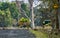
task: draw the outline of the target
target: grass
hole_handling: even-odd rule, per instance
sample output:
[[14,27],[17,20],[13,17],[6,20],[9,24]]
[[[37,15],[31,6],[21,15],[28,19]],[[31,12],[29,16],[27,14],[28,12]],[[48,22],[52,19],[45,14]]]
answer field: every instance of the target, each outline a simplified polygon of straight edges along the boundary
[[57,33],[57,35],[55,31],[54,30],[55,33],[53,33],[49,36],[52,38],[60,38],[60,32]]
[[56,35],[52,34],[51,37],[52,38],[60,38],[60,35]]
[[37,38],[48,38],[48,34],[38,31],[30,30],[36,37]]
[[51,34],[46,32],[42,30],[43,31],[39,30],[41,31],[36,30],[38,31],[32,30],[29,31],[34,34],[36,37],[37,38],[60,38],[60,31],[57,35],[54,33],[55,31]]

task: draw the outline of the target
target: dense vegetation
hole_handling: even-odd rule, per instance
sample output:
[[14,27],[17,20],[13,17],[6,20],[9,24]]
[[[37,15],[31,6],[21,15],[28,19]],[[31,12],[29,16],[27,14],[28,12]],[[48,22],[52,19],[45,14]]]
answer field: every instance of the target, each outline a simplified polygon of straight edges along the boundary
[[[21,20],[23,16],[24,18],[24,16],[19,13],[21,12],[19,12],[15,2],[10,3],[8,2],[0,2],[0,26],[11,26],[15,25],[18,26],[16,25],[21,17]],[[26,7],[27,7],[26,4],[23,3],[21,6],[21,8],[25,10],[28,15],[28,13],[30,11],[28,11]],[[26,20],[28,21],[28,20],[25,16]]]
[[[1,21],[0,21],[0,26],[13,26],[13,25],[16,25],[22,17],[26,18],[26,19],[29,19],[24,16],[24,15],[23,15],[19,12],[18,8],[17,9],[16,2],[9,3],[9,2],[0,2],[0,17],[1,19],[0,19]],[[40,5],[37,6],[36,8],[34,8],[35,17],[34,18],[36,19],[34,21],[35,21],[35,25],[42,26],[43,25],[43,21],[47,19],[50,20],[51,18],[48,16],[53,15],[49,12],[52,11],[52,10],[49,11],[48,8],[43,8],[43,7],[39,8],[38,10],[37,7],[40,7]],[[30,17],[31,15],[30,15],[29,7],[28,4],[23,3],[21,4],[21,7],[25,12],[27,14],[30,19]],[[36,13],[36,12],[38,12]],[[43,3],[44,4],[44,3]],[[42,6],[42,5],[41,5]],[[48,10],[48,11],[47,11]],[[47,17],[47,18],[46,18]],[[38,21],[39,20],[39,21]]]
[[[18,11],[15,3],[2,2],[0,2],[0,26],[12,26],[13,25],[13,21],[16,21],[18,20],[18,16],[19,12]],[[16,20],[14,20],[14,19],[15,19]]]
[[[20,3],[17,2],[17,0],[15,2],[12,2],[10,3],[10,2],[0,2],[0,25],[1,27],[21,26],[22,27],[22,25],[24,25],[28,27],[30,25],[34,30],[30,30],[36,36],[36,38],[48,38],[48,36],[50,36],[50,38],[52,37],[52,38],[59,38],[60,35],[58,33],[60,32],[58,30],[59,30],[59,22],[58,22],[59,20],[58,20],[58,14],[57,13],[59,13],[59,9],[58,9],[58,1],[57,0],[54,1],[54,0],[53,1],[52,0],[43,0],[41,1],[41,0],[37,0],[38,3],[40,1],[42,3],[36,6],[36,7],[33,7],[33,3],[34,1],[29,1],[30,3],[29,4],[25,4],[24,2],[23,3],[21,3],[21,6],[19,6],[20,5]],[[58,36],[58,37],[55,37],[55,36]],[[26,16],[28,16],[27,18]],[[42,27],[40,28],[40,27]],[[21,8],[20,7],[21,7]],[[59,18],[60,19],[60,18]],[[42,28],[42,29],[41,29]],[[46,31],[46,32],[45,32]]]

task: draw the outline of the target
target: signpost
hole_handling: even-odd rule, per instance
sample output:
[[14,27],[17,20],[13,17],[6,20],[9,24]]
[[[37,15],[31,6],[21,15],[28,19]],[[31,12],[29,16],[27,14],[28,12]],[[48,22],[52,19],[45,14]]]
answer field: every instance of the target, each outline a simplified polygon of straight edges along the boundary
[[54,4],[54,6],[53,6],[55,10],[56,16],[56,29],[58,32],[59,28],[59,20],[58,16],[59,12],[58,10],[59,10],[59,0],[58,1],[58,3]]

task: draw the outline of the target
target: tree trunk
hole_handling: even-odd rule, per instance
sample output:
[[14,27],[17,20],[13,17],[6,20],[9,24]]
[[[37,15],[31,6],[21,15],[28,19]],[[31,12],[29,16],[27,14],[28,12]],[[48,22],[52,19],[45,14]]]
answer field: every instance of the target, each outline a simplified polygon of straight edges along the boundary
[[[21,7],[21,3],[20,2],[22,1],[16,0],[16,5],[18,9],[19,13],[20,11],[21,16],[26,17],[30,20],[30,19],[26,13]],[[20,16],[18,13],[18,21]]]
[[20,13],[21,12],[20,9],[21,9],[21,5],[19,1],[17,0],[16,1],[16,5],[19,11],[18,16],[18,22],[20,18],[19,12]]
[[31,23],[32,29],[35,29],[34,21],[34,17],[33,8],[33,0],[29,0],[30,6],[30,15]]

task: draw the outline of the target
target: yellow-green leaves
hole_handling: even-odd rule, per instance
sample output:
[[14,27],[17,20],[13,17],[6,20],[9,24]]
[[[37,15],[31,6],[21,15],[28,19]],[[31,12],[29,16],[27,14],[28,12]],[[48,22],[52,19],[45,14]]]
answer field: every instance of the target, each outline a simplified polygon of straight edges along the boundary
[[2,12],[0,9],[0,14],[3,15],[5,14],[3,10]]

